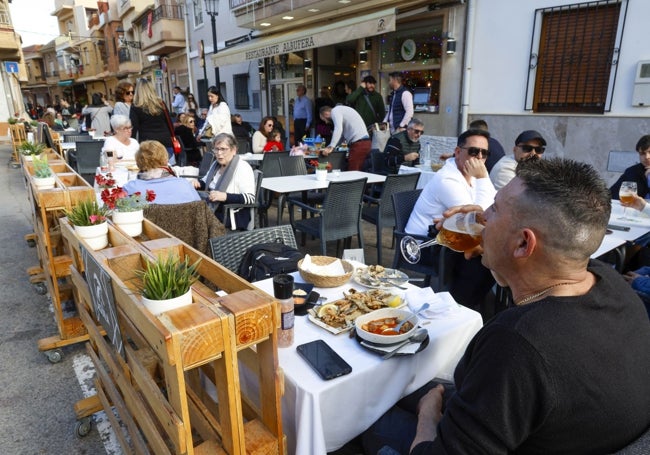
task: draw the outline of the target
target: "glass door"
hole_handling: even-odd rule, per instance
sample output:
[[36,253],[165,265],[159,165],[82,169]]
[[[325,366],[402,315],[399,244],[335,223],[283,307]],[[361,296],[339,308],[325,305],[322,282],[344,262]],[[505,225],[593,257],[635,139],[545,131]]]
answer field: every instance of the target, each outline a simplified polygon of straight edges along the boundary
[[[294,144],[293,131],[293,107],[296,96],[296,90],[299,84],[303,84],[303,79],[280,80],[270,81],[270,115],[276,117],[281,123],[287,133],[288,143],[289,147]],[[285,142],[285,147],[288,145]]]

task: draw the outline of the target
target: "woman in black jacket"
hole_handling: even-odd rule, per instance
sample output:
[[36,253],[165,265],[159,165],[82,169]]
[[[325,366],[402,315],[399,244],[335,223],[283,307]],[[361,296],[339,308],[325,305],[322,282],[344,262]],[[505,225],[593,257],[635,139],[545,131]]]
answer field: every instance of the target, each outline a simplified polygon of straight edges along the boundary
[[129,114],[133,128],[132,133],[132,137],[136,139],[141,143],[147,140],[156,140],[163,144],[167,149],[170,160],[174,157],[174,154],[171,137],[172,133],[168,124],[163,102],[157,95],[152,84],[146,79],[140,79],[137,81],[134,98]]

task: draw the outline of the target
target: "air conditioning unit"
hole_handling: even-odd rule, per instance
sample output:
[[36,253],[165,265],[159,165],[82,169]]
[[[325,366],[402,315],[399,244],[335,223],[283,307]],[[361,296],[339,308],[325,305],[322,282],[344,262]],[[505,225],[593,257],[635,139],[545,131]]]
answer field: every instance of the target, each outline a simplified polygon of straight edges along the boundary
[[646,106],[650,106],[650,61],[639,61],[637,67],[636,75],[634,84],[632,105],[641,107]]

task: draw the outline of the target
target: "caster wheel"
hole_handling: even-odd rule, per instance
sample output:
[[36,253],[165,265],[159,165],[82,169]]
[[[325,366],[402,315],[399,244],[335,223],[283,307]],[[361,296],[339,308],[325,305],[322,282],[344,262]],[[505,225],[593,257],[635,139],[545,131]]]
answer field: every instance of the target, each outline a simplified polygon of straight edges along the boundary
[[49,362],[53,364],[59,363],[62,359],[63,355],[61,351],[57,349],[54,350],[46,351],[45,354]]
[[86,417],[76,422],[75,427],[75,436],[78,438],[83,438],[89,434],[92,428],[92,422],[91,417]]
[[36,245],[36,241],[32,239],[26,241],[27,245],[31,248],[34,248]]
[[48,292],[46,284],[42,282],[38,283],[35,283],[34,285],[34,289],[38,295],[44,295]]

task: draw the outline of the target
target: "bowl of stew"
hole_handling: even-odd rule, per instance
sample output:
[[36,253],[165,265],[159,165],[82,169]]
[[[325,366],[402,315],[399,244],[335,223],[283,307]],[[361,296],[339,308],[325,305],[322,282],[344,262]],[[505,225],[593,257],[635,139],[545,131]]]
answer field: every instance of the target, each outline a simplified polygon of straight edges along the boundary
[[402,321],[412,316],[411,312],[406,310],[393,308],[382,308],[363,315],[356,318],[355,323],[356,332],[360,338],[373,343],[382,344],[394,344],[406,340],[413,334],[417,327],[419,318],[415,317],[402,326],[399,333],[391,330]]

